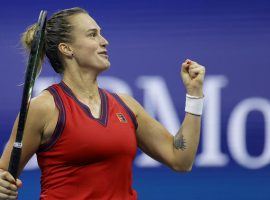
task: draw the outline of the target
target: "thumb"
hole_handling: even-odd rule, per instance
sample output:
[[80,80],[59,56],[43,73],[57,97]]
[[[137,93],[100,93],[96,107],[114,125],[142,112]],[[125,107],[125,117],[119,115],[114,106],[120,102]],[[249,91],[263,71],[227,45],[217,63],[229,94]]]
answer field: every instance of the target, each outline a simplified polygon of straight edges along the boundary
[[22,181],[20,179],[16,179],[16,184],[18,188],[21,188],[22,186]]
[[189,75],[189,65],[187,61],[183,62],[185,63],[182,63],[181,73],[182,79],[184,83],[185,84],[191,80],[190,76]]

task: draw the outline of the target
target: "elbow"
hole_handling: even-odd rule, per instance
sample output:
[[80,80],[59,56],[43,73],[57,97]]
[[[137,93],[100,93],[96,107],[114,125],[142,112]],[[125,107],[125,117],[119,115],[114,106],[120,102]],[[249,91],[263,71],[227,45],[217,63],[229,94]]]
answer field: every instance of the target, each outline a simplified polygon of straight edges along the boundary
[[185,164],[186,165],[180,164],[182,165],[176,165],[172,167],[171,167],[174,171],[182,173],[187,173],[191,171],[192,169],[192,164],[189,165]]

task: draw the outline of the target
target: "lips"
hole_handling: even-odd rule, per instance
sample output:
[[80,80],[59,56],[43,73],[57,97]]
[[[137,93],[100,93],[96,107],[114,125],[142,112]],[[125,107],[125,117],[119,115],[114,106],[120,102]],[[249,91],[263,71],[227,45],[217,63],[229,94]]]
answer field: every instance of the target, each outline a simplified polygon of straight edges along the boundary
[[107,52],[108,51],[102,51],[97,54],[105,55],[108,55]]
[[110,58],[109,57],[106,50],[104,51],[102,51],[98,53],[99,55],[106,59]]

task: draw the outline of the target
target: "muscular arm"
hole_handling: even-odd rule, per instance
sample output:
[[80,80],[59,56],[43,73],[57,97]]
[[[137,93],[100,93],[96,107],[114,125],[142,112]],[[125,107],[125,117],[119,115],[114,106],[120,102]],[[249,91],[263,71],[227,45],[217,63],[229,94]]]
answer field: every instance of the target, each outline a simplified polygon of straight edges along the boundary
[[[149,116],[142,106],[132,98],[126,95],[120,95],[123,99],[133,111],[136,115],[138,123],[137,136],[138,145],[143,151],[155,159],[167,165],[177,171],[190,171],[192,167],[198,146],[200,135],[201,117],[192,114],[186,113],[185,118],[180,129],[174,138],[158,121]],[[192,96],[199,97],[203,97],[203,91],[202,91],[205,72],[205,68],[197,63],[188,59],[183,64],[182,62],[181,75],[182,79],[188,94]]]
[[183,172],[191,170],[193,162],[197,149],[199,141],[200,133],[200,129],[201,117],[193,115],[187,113],[180,129],[175,137],[175,142],[173,135],[169,133],[167,129],[149,115],[138,102],[131,97],[124,95],[119,95],[124,101],[132,110],[135,114],[138,122],[137,137],[138,145],[141,150],[153,158],[159,161],[173,169],[177,171],[181,171]]
[[192,168],[193,162],[194,161],[198,146],[200,137],[201,119],[201,117],[187,113],[186,114],[184,120],[181,127],[177,133],[174,138],[174,152],[176,155],[176,157],[183,157],[181,158],[185,160],[185,163],[180,164],[181,160],[180,159],[176,160],[176,169],[177,171],[180,166],[180,170],[181,170],[181,166],[185,167],[183,168],[189,170]]
[[[46,128],[48,124],[49,118],[51,117],[50,114],[54,108],[53,99],[50,94],[46,91],[45,91],[37,97],[31,100],[25,127],[23,139],[23,146],[19,168],[19,172],[21,172],[23,168],[31,157],[32,157],[37,150],[42,140],[43,133]],[[0,169],[7,170],[12,149],[13,144],[15,140],[17,130],[18,122],[18,115],[13,126],[12,132],[7,144],[3,152],[2,156],[0,160]]]

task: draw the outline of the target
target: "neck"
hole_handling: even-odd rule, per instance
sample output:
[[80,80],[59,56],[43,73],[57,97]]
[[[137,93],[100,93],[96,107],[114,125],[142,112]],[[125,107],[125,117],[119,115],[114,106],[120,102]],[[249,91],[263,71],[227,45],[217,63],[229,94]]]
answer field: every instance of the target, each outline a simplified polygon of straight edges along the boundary
[[80,98],[84,99],[85,98],[89,99],[93,99],[99,96],[98,89],[97,77],[98,73],[91,72],[87,71],[73,70],[74,71],[69,70],[65,70],[62,80],[70,87],[74,94]]

